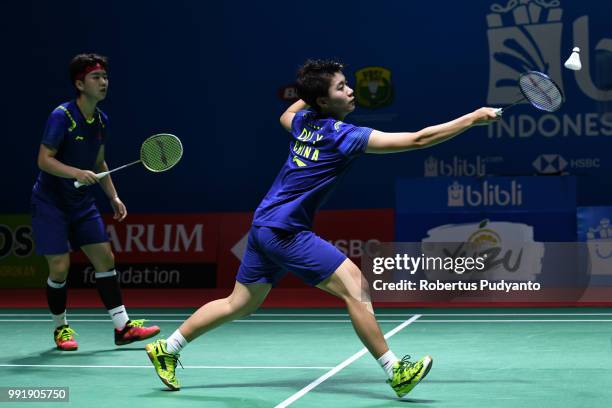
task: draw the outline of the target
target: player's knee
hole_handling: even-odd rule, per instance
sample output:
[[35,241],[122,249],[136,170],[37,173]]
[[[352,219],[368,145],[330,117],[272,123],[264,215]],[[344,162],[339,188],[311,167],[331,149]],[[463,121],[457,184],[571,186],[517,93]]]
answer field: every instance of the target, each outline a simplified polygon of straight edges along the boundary
[[98,261],[100,264],[99,270],[103,271],[107,271],[113,269],[115,266],[115,257],[112,251],[108,250],[109,251],[105,251]]
[[66,281],[68,275],[68,271],[66,270],[63,270],[59,271],[50,271],[49,276],[50,279],[55,282],[62,282]]
[[353,285],[353,290],[351,291],[353,295],[358,297],[362,302],[366,302],[370,300],[370,295],[369,286],[368,282],[365,277],[361,271],[357,266],[353,264],[349,271],[351,280]]
[[240,307],[239,312],[240,317],[247,317],[253,314],[259,307],[259,303],[250,301],[246,303]]
[[113,252],[109,250],[106,255],[106,262],[111,266],[109,267],[114,267],[115,263],[115,257]]
[[352,264],[349,270],[350,277],[353,282],[354,283],[359,286],[361,286],[365,279],[361,271],[356,265]]
[[57,281],[61,281],[65,280],[69,270],[70,262],[68,257],[57,257],[49,260],[49,274],[52,279]]
[[244,308],[246,309],[242,309],[239,317],[241,318],[245,318],[250,316],[256,311],[256,307],[255,309],[251,308]]
[[367,310],[367,311],[373,315],[375,314],[374,311],[372,303],[369,301],[365,302],[362,302],[362,303]]

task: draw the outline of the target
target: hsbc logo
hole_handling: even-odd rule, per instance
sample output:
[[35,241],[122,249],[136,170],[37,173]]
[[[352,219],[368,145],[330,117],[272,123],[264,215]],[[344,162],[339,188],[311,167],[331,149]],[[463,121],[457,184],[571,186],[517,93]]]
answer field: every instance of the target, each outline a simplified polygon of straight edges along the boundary
[[536,158],[532,164],[537,171],[541,174],[554,174],[561,173],[568,167],[568,162],[561,156],[557,154],[542,154]]
[[558,154],[542,154],[535,159],[532,164],[539,174],[549,175],[552,174],[562,174],[560,175],[568,174],[568,169],[584,169],[601,168],[601,160],[598,158],[575,158],[567,160],[562,156]]

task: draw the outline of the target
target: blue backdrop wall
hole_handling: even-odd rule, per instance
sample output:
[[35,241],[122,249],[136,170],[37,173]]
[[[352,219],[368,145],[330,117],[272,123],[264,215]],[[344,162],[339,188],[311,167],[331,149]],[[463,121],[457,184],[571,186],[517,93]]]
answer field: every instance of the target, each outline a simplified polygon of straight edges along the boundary
[[[612,6],[606,1],[500,0],[421,2],[406,1],[212,2],[188,1],[126,1],[88,2],[62,1],[2,2],[0,15],[4,54],[0,70],[3,79],[2,104],[2,196],[0,212],[27,212],[31,186],[36,176],[36,154],[47,116],[54,107],[74,96],[66,68],[74,53],[94,51],[110,56],[110,93],[101,106],[111,118],[112,136],[107,145],[107,161],[111,167],[134,159],[143,138],[159,131],[180,135],[187,151],[182,162],[169,173],[155,175],[133,168],[114,178],[121,195],[131,211],[226,211],[253,210],[272,182],[287,153],[288,139],[277,120],[288,103],[279,96],[293,81],[296,68],[308,57],[336,57],[348,63],[346,73],[364,106],[346,120],[387,131],[409,131],[450,119],[484,105],[503,106],[515,99],[518,73],[532,68],[546,72],[562,85],[567,101],[562,110],[549,116],[522,105],[508,112],[500,126],[474,129],[451,141],[430,149],[391,156],[368,156],[359,160],[326,207],[331,208],[394,207],[394,182],[397,177],[488,175],[576,174],[579,205],[612,204],[611,158],[612,136],[612,29],[609,23]],[[575,73],[561,67],[574,45],[582,47],[583,70]]]

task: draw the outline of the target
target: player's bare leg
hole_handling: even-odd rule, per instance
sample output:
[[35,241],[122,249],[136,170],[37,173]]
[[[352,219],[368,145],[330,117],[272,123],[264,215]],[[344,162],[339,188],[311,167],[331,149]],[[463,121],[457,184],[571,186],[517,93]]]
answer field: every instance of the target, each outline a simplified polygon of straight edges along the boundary
[[179,390],[180,386],[176,378],[175,371],[180,351],[189,342],[201,335],[223,324],[248,315],[257,310],[271,289],[271,284],[253,284],[245,285],[236,281],[233,292],[228,297],[212,301],[202,306],[187,319],[167,340],[159,340],[146,346],[147,353],[160,379],[172,390]]
[[329,278],[320,283],[317,287],[340,298],[345,301],[349,315],[355,330],[362,342],[373,356],[377,359],[389,350],[387,343],[382,333],[375,317],[369,294],[367,283],[363,277],[360,270],[350,259],[346,259]]
[[228,297],[210,302],[201,307],[195,312],[180,326],[179,330],[187,341],[191,341],[202,334],[211,330],[223,324],[248,315],[256,311],[265,299],[271,288],[271,284],[255,284],[245,285],[237,281],[233,291]]
[[431,368],[432,360],[431,356],[426,356],[415,362],[410,362],[410,356],[406,356],[400,362],[388,346],[374,315],[370,300],[368,284],[358,267],[347,258],[329,278],[320,283],[318,287],[344,300],[354,328],[362,342],[389,376],[387,383],[391,386],[398,396],[402,397],[412,390],[427,374]]

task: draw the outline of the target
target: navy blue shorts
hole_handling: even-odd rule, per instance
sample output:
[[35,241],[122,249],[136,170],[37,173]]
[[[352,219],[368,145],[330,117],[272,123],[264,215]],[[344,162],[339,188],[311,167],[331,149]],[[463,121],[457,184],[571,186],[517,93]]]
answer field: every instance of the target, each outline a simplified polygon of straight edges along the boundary
[[291,232],[274,228],[252,226],[249,233],[247,248],[237,275],[236,280],[244,284],[267,283],[274,285],[288,272],[295,274],[308,284],[315,286],[327,278],[347,259],[345,255],[328,242],[324,240],[311,231]]
[[67,253],[71,249],[77,249],[85,245],[104,242],[108,242],[108,238],[102,218],[94,202],[83,207],[65,211],[50,203],[33,196],[31,209],[33,234],[37,255],[50,255]]

